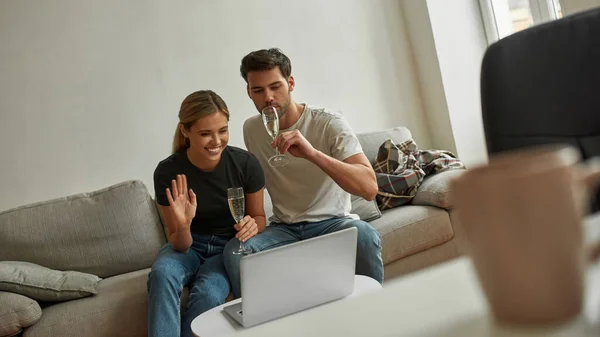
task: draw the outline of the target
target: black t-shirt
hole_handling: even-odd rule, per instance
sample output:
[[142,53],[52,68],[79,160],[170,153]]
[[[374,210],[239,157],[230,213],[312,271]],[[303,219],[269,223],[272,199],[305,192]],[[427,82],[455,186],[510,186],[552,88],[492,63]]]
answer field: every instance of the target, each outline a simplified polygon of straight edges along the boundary
[[196,215],[192,221],[191,232],[203,235],[213,235],[233,237],[237,231],[233,228],[235,221],[230,212],[227,197],[227,189],[233,187],[243,187],[245,193],[255,193],[264,187],[265,180],[263,171],[256,157],[249,152],[239,148],[227,146],[222,153],[221,159],[214,171],[206,172],[193,165],[188,158],[185,149],[173,154],[159,163],[154,173],[154,185],[157,202],[164,206],[170,206],[166,194],[166,187],[171,188],[171,181],[176,178],[177,174],[186,174],[188,189],[192,189],[197,197],[197,204]]

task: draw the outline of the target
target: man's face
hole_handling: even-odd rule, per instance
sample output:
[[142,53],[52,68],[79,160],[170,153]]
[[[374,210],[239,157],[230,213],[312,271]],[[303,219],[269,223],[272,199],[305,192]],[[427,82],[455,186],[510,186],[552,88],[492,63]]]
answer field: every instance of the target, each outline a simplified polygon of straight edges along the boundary
[[255,106],[260,113],[266,106],[276,106],[280,108],[280,117],[284,115],[288,107],[291,103],[291,93],[294,87],[294,80],[292,76],[287,79],[282,76],[279,66],[272,69],[263,71],[252,71],[248,72],[247,77],[248,84],[247,91]]

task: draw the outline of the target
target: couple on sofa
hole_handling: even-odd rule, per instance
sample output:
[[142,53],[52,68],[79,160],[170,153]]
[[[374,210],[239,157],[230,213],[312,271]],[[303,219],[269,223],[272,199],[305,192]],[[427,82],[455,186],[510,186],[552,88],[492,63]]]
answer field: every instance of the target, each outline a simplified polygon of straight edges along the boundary
[[[274,140],[267,134],[260,115],[247,119],[244,125],[244,139],[248,151],[227,145],[229,136],[229,111],[221,97],[209,90],[195,92],[186,97],[181,106],[173,147],[173,154],[158,164],[154,174],[156,197],[168,226],[168,243],[162,247],[149,275],[148,283],[149,301],[149,336],[192,336],[191,321],[199,314],[224,303],[231,290],[236,298],[240,296],[239,254],[234,254],[241,242],[254,253],[351,227],[358,228],[356,273],[384,282],[380,235],[368,223],[350,217],[350,193],[372,201],[377,192],[375,175],[356,137],[342,116],[294,102],[290,96],[295,86],[290,59],[278,49],[252,51],[242,59],[241,74],[247,84],[247,93],[259,112],[270,105],[280,110],[280,135]],[[229,187],[244,187],[246,216],[237,225],[229,210],[226,192]],[[290,153],[292,160],[284,167],[271,167],[267,161],[275,152],[275,147],[283,154]],[[265,184],[272,198],[274,215],[268,228],[262,199]],[[190,291],[188,305],[180,325],[180,299],[183,286],[189,286]]]

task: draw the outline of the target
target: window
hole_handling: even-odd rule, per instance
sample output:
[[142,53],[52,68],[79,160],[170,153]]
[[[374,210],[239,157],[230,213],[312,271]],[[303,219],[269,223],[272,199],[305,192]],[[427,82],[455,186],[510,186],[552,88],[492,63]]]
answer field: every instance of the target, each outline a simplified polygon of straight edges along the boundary
[[560,18],[562,17],[562,10],[559,0],[480,0],[480,5],[484,24],[486,31],[488,42],[492,43],[509,35],[537,24]]

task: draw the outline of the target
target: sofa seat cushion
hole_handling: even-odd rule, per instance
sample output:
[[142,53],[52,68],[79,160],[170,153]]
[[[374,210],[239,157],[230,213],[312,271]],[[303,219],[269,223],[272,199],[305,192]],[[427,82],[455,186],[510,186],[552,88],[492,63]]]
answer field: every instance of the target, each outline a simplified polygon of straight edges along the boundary
[[42,311],[39,305],[35,300],[19,294],[8,292],[0,292],[0,336],[13,336],[20,332],[21,330],[35,323],[41,317]]
[[450,221],[448,212],[438,207],[409,205],[406,205],[388,210],[382,212],[382,217],[369,223],[380,233],[382,240],[382,255],[383,263],[386,264],[402,258],[439,245],[450,240],[454,235]]
[[427,176],[419,186],[416,194],[412,201],[412,204],[417,205],[421,205],[434,206],[448,210],[453,208],[453,205],[450,199],[450,184],[452,180],[457,178],[467,171],[466,170],[460,169],[454,169]]
[[51,336],[73,337],[88,336],[147,336],[147,317],[148,313],[147,288],[149,268],[104,279],[99,283],[96,295],[72,301],[62,302],[44,307],[41,318],[37,323],[26,329],[24,337]]
[[33,263],[56,270],[71,270],[95,275],[104,278],[150,267],[159,249],[166,241],[156,208],[149,193],[141,181],[128,181],[89,193],[83,193],[66,197],[24,206],[0,213],[0,261],[23,261]]

